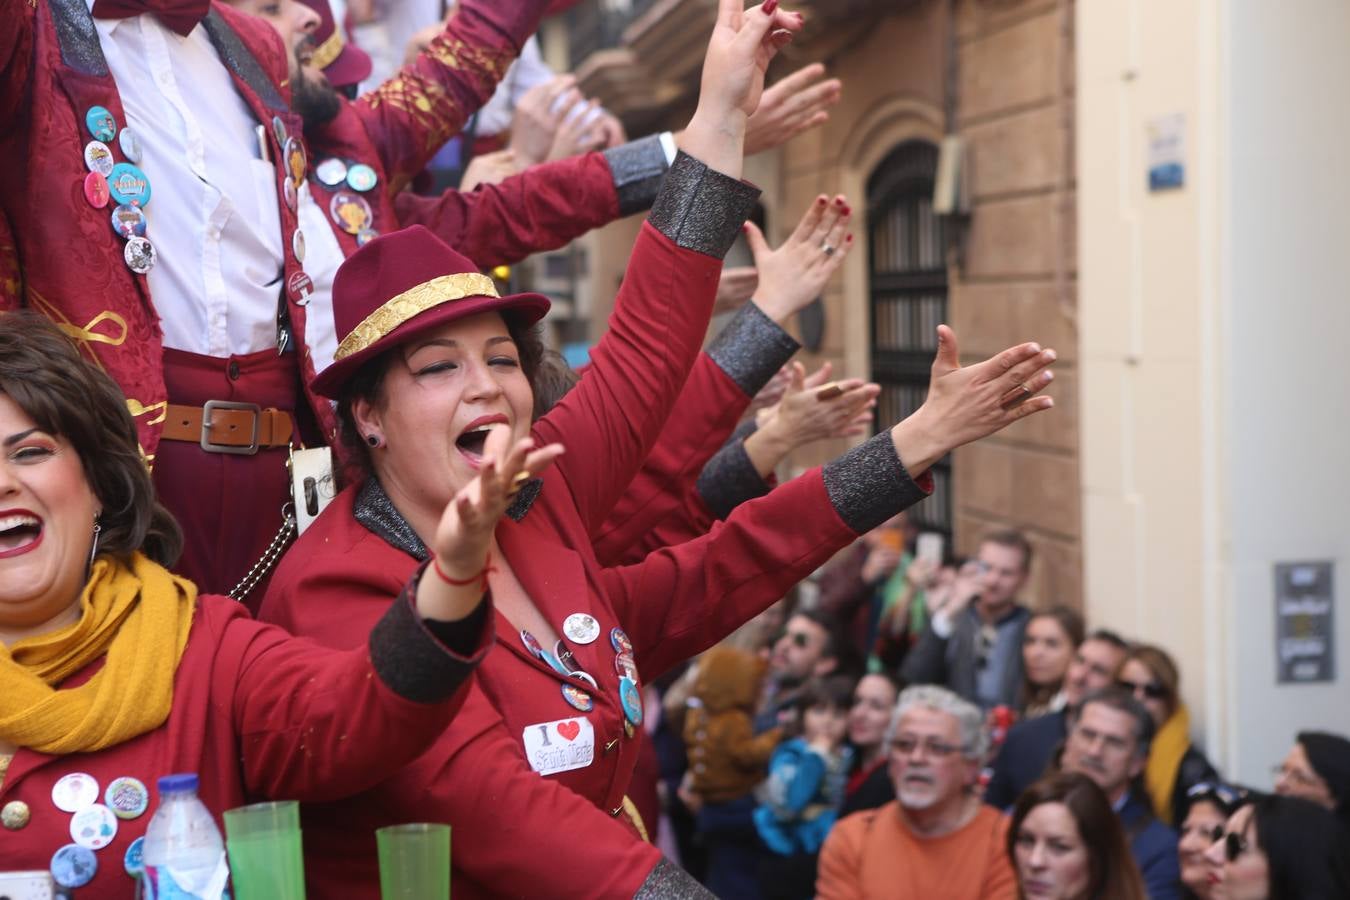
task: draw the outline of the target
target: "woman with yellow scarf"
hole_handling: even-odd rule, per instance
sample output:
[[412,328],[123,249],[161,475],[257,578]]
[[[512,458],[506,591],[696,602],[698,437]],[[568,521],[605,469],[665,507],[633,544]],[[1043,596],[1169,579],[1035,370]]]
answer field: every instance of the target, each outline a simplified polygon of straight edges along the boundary
[[[415,757],[445,730],[462,701],[461,690],[492,641],[491,610],[479,581],[457,584],[419,571],[361,649],[328,650],[251,619],[228,597],[199,596],[193,584],[167,571],[181,543],[176,524],[156,502],[125,400],[109,377],[84,361],[70,341],[44,318],[18,313],[0,315],[0,825],[0,871],[46,870],[73,843],[82,863],[57,866],[77,897],[133,898],[137,885],[124,869],[124,854],[145,831],[154,799],[148,787],[166,773],[196,772],[200,798],[216,814],[254,798],[336,799],[369,788]],[[447,508],[432,564],[450,572],[481,565],[493,527],[508,503],[512,478],[540,470],[557,451],[505,450],[498,439],[499,467],[489,465]]]
[[1180,695],[1178,670],[1170,655],[1159,647],[1142,644],[1133,647],[1120,664],[1116,674],[1117,685],[1133,694],[1149,711],[1156,729],[1143,778],[1154,813],[1164,824],[1175,827],[1184,819],[1188,790],[1197,784],[1219,780],[1219,774],[1199,749],[1192,745],[1189,734],[1189,715]]

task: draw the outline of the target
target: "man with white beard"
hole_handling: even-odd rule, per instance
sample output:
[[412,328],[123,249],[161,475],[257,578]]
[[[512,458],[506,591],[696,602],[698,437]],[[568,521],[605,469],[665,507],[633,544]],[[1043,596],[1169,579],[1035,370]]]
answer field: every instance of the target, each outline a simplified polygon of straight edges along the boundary
[[898,799],[877,809],[859,812],[838,822],[822,848],[816,889],[818,900],[849,900],[876,897],[903,898],[1016,898],[1016,880],[1005,851],[1007,820],[980,801],[977,780],[990,742],[981,710],[945,688],[926,685],[908,688],[899,695],[888,735],[889,769]]

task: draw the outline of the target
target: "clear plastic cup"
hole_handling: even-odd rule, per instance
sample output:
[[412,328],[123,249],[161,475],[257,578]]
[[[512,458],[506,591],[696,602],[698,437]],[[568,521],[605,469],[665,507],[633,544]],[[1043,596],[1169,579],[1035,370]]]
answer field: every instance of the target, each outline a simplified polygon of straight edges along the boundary
[[304,864],[299,817],[299,804],[293,800],[256,804],[226,811],[224,815],[232,880],[235,900],[305,900]]
[[386,827],[376,830],[380,870],[381,894],[383,900],[447,900],[450,896],[450,827],[443,824],[418,823]]

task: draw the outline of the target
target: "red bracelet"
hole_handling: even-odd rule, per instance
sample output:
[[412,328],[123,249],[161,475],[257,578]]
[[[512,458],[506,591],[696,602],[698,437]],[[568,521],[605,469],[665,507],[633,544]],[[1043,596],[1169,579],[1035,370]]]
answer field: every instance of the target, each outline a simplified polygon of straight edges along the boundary
[[482,591],[486,592],[488,588],[488,574],[497,570],[490,563],[491,557],[489,553],[485,560],[483,568],[479,573],[467,579],[461,580],[451,578],[440,568],[437,556],[433,553],[432,558],[433,568],[437,576],[444,582],[453,586],[466,586],[478,583]]

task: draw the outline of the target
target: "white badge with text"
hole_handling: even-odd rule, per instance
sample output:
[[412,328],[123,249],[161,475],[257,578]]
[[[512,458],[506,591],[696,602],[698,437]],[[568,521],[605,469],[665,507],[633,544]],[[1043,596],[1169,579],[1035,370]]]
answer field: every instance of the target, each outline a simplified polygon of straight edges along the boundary
[[595,752],[595,734],[591,722],[585,718],[571,718],[527,726],[523,731],[524,749],[531,768],[538,773],[545,776],[586,767],[593,763]]

